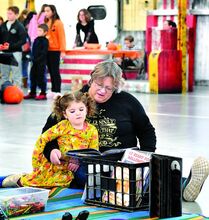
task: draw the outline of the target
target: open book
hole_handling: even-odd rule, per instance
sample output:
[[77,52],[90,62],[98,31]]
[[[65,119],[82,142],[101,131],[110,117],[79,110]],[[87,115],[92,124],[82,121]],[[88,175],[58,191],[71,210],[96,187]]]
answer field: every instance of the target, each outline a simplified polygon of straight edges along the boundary
[[103,153],[98,150],[94,149],[83,149],[75,150],[71,150],[66,153],[66,156],[73,157],[81,158],[85,157],[86,158],[91,157],[95,157],[107,159],[113,158],[111,157],[116,154],[120,154],[123,155],[126,150],[129,149],[140,149],[136,147],[134,148],[129,148],[115,149],[111,149],[103,152]]

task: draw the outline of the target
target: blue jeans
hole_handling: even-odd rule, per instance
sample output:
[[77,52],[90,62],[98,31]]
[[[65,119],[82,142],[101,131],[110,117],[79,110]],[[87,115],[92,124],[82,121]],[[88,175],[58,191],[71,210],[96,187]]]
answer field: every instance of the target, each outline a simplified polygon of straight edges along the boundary
[[87,166],[83,163],[81,163],[78,169],[74,174],[75,180],[75,184],[80,188],[84,188],[85,184],[87,180],[87,175],[86,177],[87,170]]

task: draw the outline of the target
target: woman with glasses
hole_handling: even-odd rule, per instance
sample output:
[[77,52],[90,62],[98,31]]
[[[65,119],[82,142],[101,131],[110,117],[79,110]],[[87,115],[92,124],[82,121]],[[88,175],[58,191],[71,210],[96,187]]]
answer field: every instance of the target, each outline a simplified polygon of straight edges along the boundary
[[[94,125],[95,125],[98,130],[99,136],[99,148],[101,152],[111,149],[136,147],[138,142],[139,142],[141,150],[154,152],[156,148],[156,139],[155,130],[139,101],[132,95],[124,91],[121,91],[124,84],[124,80],[122,77],[122,70],[115,62],[107,60],[109,61],[104,61],[97,64],[91,74],[91,78],[88,84],[81,89],[82,92],[88,92],[91,98],[95,100],[97,105],[97,113],[93,117],[89,117],[88,121]],[[55,141],[48,143],[44,150],[44,154],[47,159],[56,164],[60,163],[60,159],[61,155],[56,140]],[[43,132],[58,122],[57,118],[50,115],[43,129]]]
[[[155,130],[140,103],[136,98],[127,92],[121,91],[125,80],[122,77],[122,72],[120,67],[113,61],[104,61],[97,64],[91,74],[91,78],[88,84],[81,89],[82,92],[87,92],[92,99],[96,102],[97,111],[95,115],[87,118],[88,122],[92,124],[97,128],[99,136],[99,149],[102,153],[107,150],[114,149],[129,148],[136,147],[138,142],[139,142],[141,150],[154,152],[156,148],[156,139]],[[56,139],[47,143],[44,149],[44,155],[50,162],[56,165],[61,164],[61,153]],[[50,114],[42,131],[43,132],[59,122],[57,118]],[[70,187],[75,187],[83,188],[79,175],[75,174],[75,178]],[[81,166],[77,172],[85,172]]]
[[[83,92],[87,92],[93,100],[95,100],[97,107],[97,112],[93,117],[88,117],[88,121],[97,128],[99,136],[99,148],[101,152],[111,149],[126,148],[136,147],[138,142],[141,150],[154,152],[156,148],[156,139],[155,130],[140,103],[134,96],[126,92],[122,91],[121,92],[124,82],[121,69],[114,61],[105,61],[97,64],[91,74],[91,78],[88,84],[83,87],[81,91]],[[184,181],[183,186],[182,193],[184,201],[194,201],[200,193],[201,188],[209,173],[209,161],[199,156],[194,162],[191,168],[191,175]],[[52,142],[50,142],[45,146],[44,153],[45,157],[54,164],[60,164],[61,155],[56,139]],[[57,118],[50,115],[43,129],[43,132],[58,122]],[[80,182],[79,178],[75,178],[74,182],[78,187]]]

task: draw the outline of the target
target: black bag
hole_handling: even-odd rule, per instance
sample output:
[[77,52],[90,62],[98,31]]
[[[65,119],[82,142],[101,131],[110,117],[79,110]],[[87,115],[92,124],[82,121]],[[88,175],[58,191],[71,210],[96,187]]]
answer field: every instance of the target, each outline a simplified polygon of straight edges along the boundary
[[181,216],[182,214],[182,186],[181,188],[182,180],[182,159],[180,158],[167,156],[163,155],[153,154],[151,158],[150,165],[150,217],[154,217],[165,218]]

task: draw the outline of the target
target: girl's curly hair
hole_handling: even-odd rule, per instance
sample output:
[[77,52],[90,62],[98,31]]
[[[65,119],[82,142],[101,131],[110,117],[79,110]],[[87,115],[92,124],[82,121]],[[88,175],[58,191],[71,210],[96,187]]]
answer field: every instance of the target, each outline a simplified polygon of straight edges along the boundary
[[88,93],[83,93],[79,91],[78,92],[72,93],[66,93],[62,96],[60,96],[60,95],[55,98],[53,105],[53,114],[58,118],[56,119],[61,120],[63,117],[64,119],[64,114],[67,108],[70,104],[70,103],[74,101],[76,102],[80,102],[84,103],[87,109],[87,115],[90,116],[94,115],[96,111],[96,104],[94,100],[90,97]]

